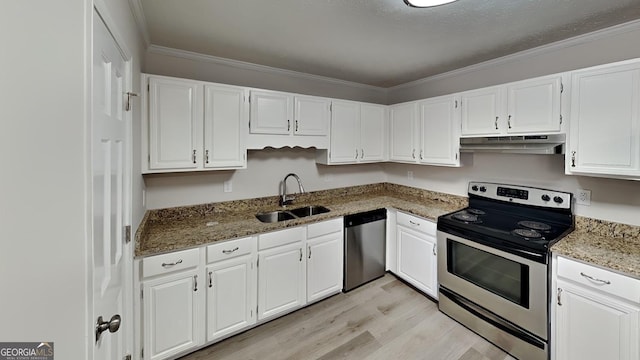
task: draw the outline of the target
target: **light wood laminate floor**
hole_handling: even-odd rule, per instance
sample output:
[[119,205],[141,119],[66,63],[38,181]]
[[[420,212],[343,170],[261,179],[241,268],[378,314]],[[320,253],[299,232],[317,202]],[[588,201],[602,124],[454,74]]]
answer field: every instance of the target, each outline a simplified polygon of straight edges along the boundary
[[181,360],[268,359],[278,360],[291,359],[420,359],[443,360],[500,360],[513,359],[501,350],[438,311],[437,304],[395,278],[392,274],[387,275],[346,294],[340,294],[240,334],[181,358]]

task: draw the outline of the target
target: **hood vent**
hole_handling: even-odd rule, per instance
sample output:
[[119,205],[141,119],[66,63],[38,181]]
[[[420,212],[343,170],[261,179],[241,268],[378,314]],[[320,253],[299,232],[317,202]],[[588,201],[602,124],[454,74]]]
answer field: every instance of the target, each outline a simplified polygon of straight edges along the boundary
[[538,135],[516,136],[485,137],[465,138],[460,138],[460,152],[479,152],[502,153],[525,154],[564,154],[565,134],[554,134],[552,135]]

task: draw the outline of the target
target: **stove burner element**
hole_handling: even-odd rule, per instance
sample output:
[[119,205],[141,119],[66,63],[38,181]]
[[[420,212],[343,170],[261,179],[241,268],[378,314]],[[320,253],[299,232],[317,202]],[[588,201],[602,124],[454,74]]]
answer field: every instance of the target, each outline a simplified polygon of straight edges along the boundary
[[452,216],[454,219],[468,223],[475,223],[479,221],[477,215],[471,214],[464,212],[460,212],[462,213],[457,213]]
[[538,232],[534,230],[526,229],[516,229],[511,232],[515,235],[516,235],[529,239],[536,239],[541,237],[542,235]]
[[483,211],[478,209],[470,208],[469,208],[465,210],[467,211],[467,212],[474,215],[483,215],[486,213]]
[[517,224],[520,226],[530,229],[538,231],[547,231],[551,229],[551,226],[547,224],[539,222],[533,221],[519,221]]

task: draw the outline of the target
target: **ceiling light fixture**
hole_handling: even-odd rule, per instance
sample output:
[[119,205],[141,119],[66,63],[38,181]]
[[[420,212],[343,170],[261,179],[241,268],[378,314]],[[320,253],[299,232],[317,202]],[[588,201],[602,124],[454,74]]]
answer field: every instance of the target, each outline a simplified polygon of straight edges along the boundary
[[453,2],[458,0],[404,0],[404,1],[408,6],[415,7],[421,7],[419,8],[427,7],[431,7],[445,4]]

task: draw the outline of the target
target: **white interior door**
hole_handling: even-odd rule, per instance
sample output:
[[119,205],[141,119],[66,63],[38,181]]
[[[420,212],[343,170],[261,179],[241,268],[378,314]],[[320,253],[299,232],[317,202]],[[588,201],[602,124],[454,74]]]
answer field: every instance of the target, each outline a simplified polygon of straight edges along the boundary
[[[130,244],[125,243],[125,226],[130,224],[130,136],[130,114],[125,111],[126,92],[131,84],[130,66],[99,14],[94,11],[93,22],[93,43],[91,145],[92,167],[92,231],[93,253],[93,317],[95,332],[92,337],[95,342],[93,360],[112,360],[123,359],[130,346],[131,335],[126,330],[131,328],[130,322],[134,319],[127,311],[127,289],[130,285],[130,276],[126,275],[131,268]],[[99,316],[101,316],[104,329],[98,338]]]

